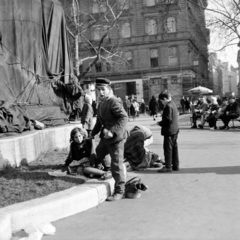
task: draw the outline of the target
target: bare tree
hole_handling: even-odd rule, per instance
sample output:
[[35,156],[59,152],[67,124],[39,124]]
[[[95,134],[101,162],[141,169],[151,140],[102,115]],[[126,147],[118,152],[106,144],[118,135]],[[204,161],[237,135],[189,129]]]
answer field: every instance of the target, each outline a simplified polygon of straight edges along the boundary
[[[214,34],[217,38],[217,42],[216,51],[220,51],[224,49],[229,46],[238,44],[240,40],[240,4],[239,0],[208,0],[208,7],[206,7],[207,18],[206,19],[206,26],[211,29],[211,34]],[[194,4],[200,5],[197,1],[191,0],[187,0]]]
[[[91,69],[95,65],[100,61],[107,63],[113,66],[114,64],[113,60],[122,62],[126,60],[122,56],[123,53],[121,49],[119,44],[115,45],[111,43],[111,31],[119,28],[120,18],[125,8],[128,3],[127,0],[102,0],[88,1],[94,3],[93,7],[92,12],[84,11],[84,6],[82,6],[81,0],[73,0],[68,6],[65,6],[65,12],[67,20],[67,29],[71,37],[74,41],[74,48],[75,62],[74,67],[77,75],[80,79],[84,77]],[[83,57],[79,57],[80,51],[80,44],[86,48],[90,50],[91,54]],[[88,63],[88,67],[83,71],[85,72],[80,72],[79,66],[83,64],[86,60]],[[96,35],[94,40],[92,35],[91,35],[94,31]],[[82,2],[86,5],[86,0]]]

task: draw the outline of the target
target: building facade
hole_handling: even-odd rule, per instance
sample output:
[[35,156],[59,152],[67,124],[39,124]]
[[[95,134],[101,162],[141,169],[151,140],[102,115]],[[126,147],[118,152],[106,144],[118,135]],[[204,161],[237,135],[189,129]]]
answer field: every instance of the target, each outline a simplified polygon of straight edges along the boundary
[[[112,64],[100,60],[82,80],[86,84],[85,89],[94,92],[94,86],[90,83],[97,77],[106,77],[112,80],[114,93],[124,99],[124,95],[136,95],[139,102],[143,97],[147,103],[152,95],[158,96],[162,90],[167,89],[171,92],[176,103],[179,103],[182,96],[189,96],[188,90],[193,87],[200,85],[209,87],[208,66],[208,57],[209,31],[205,26],[205,15],[204,11],[207,6],[207,0],[197,0],[193,1],[183,0],[118,0],[123,9],[118,25],[110,31],[109,38],[108,49],[116,45],[122,52],[122,57],[125,61],[112,61]],[[81,10],[89,14],[98,14],[102,9],[97,6],[98,1],[94,0],[79,0]],[[102,30],[96,27],[85,32],[85,37],[92,41],[96,41],[100,39]],[[91,56],[92,52],[91,46],[81,39],[79,51],[82,58],[87,56]],[[83,72],[89,65],[89,61],[84,61],[80,67]]]

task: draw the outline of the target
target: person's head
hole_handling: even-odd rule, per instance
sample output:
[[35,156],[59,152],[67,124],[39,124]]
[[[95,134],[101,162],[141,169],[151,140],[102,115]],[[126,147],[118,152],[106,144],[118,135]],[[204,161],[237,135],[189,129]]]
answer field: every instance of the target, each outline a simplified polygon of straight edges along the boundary
[[126,95],[125,98],[127,100],[130,98]]
[[227,97],[223,97],[222,100],[223,103],[226,104],[228,103],[228,101]]
[[81,128],[77,127],[73,129],[72,130],[70,134],[70,142],[81,143],[83,140],[84,139],[87,137],[87,133],[86,130],[85,130]]
[[145,102],[143,98],[142,99],[142,103],[144,103]]
[[78,79],[75,75],[71,75],[69,82],[76,85],[78,83]]
[[217,97],[212,96],[211,99],[211,103],[213,104],[217,104]]
[[172,98],[171,99],[171,95],[168,91],[164,91],[159,94],[159,99],[164,106],[166,106],[168,102],[170,102]]
[[154,95],[153,94],[152,99],[156,99]]
[[234,96],[230,96],[229,99],[229,103],[234,103],[235,101],[235,97]]
[[101,100],[104,100],[109,98],[112,94],[112,89],[110,85],[111,84],[110,80],[109,80],[105,78],[97,78],[96,81],[96,86],[99,93],[99,96]]

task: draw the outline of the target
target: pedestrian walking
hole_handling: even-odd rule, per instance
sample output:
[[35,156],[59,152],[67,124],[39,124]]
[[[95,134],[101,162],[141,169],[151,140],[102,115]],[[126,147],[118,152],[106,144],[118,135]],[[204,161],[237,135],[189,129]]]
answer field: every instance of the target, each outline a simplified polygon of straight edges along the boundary
[[[127,132],[126,125],[128,121],[128,117],[126,112],[123,107],[122,103],[113,95],[109,80],[105,78],[97,78],[96,81],[96,85],[100,96],[101,102],[98,107],[97,120],[95,125],[92,131],[92,137],[93,137],[100,132],[100,142],[96,148],[96,152],[98,159],[103,165],[105,170],[110,170],[111,168],[113,178],[115,179],[114,194],[107,198],[107,201],[114,201],[122,199],[124,196],[126,177],[124,170],[123,158],[124,148],[124,143],[127,136]],[[104,161],[106,154],[110,154],[111,162],[108,161]]]
[[186,112],[185,111],[185,99],[183,95],[180,101],[180,104],[182,109],[182,113]]
[[140,105],[141,113],[143,113],[145,116],[146,114],[146,105],[144,100],[142,97],[141,107]]
[[128,96],[125,96],[125,99],[123,103],[123,106],[128,115],[129,119],[130,117],[130,113],[131,101],[130,101]]
[[153,120],[155,121],[157,116],[159,105],[158,107],[158,103],[155,97],[156,96],[152,96],[152,97],[149,103],[149,107],[150,115],[153,116]]
[[185,110],[188,112],[190,112],[190,108],[191,104],[189,99],[187,96],[185,99]]
[[165,167],[157,171],[160,173],[168,173],[174,171],[179,171],[179,164],[178,147],[177,140],[179,131],[178,120],[178,111],[176,106],[171,97],[170,93],[166,92],[168,91],[162,91],[164,92],[160,93],[159,98],[162,102],[164,106],[164,108],[162,116],[162,121],[159,122],[159,124],[162,128],[161,133],[164,137],[164,141],[163,145],[165,160]]

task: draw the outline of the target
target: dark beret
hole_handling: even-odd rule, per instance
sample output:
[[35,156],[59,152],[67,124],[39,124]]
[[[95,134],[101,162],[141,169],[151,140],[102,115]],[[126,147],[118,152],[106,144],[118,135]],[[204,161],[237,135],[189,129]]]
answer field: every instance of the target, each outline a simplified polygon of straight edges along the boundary
[[96,85],[99,86],[109,86],[111,83],[109,79],[103,78],[97,78],[96,81]]

